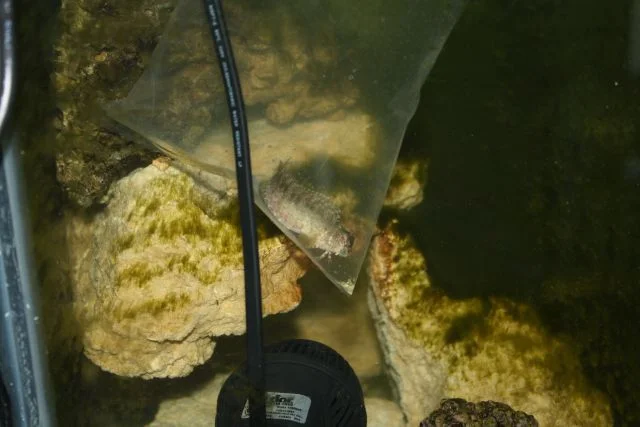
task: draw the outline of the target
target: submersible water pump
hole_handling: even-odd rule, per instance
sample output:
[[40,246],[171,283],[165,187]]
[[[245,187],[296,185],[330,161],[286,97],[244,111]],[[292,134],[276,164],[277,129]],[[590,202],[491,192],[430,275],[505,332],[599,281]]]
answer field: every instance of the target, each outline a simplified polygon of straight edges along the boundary
[[245,286],[247,342],[247,362],[228,378],[219,394],[216,419],[216,427],[248,426],[299,427],[366,427],[366,417],[362,389],[354,372],[345,359],[332,349],[320,343],[307,340],[291,340],[276,344],[263,349],[262,338],[262,318],[258,247],[255,219],[248,131],[239,79],[227,30],[220,0],[204,0],[205,8],[215,46],[227,99],[233,138],[243,243]]
[[[289,340],[267,347],[264,352],[265,358],[266,393],[265,398],[267,423],[255,425],[281,426],[340,427],[355,427],[366,426],[366,419],[361,388],[357,378],[349,365],[337,352],[318,342],[306,340]],[[246,392],[249,388],[244,367],[228,378],[219,394],[216,421],[216,426],[236,426],[253,425],[248,423],[251,413],[247,405]]]

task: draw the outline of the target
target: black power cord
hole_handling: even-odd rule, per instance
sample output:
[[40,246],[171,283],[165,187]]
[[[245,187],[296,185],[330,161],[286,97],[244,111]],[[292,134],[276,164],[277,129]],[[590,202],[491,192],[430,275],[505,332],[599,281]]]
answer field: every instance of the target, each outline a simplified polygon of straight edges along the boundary
[[256,224],[254,205],[248,129],[240,82],[223,13],[221,0],[204,0],[205,8],[215,46],[221,73],[224,81],[234,144],[235,163],[243,244],[247,341],[247,377],[251,390],[249,390],[249,414],[251,427],[262,427],[266,425],[264,366],[262,326],[262,317],[260,273]]

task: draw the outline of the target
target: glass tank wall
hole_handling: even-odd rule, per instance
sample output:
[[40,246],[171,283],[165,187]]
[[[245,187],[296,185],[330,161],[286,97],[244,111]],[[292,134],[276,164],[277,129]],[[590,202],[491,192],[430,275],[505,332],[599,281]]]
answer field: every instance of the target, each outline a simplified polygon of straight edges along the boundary
[[[489,0],[466,3],[430,1],[370,2],[314,1],[309,10],[327,10],[346,18],[323,28],[305,28],[303,43],[282,45],[288,27],[250,26],[231,35],[247,46],[253,87],[250,120],[264,125],[263,141],[280,138],[292,124],[282,118],[295,115],[296,138],[326,144],[325,135],[335,136],[331,153],[305,146],[305,163],[291,171],[331,195],[332,204],[355,213],[365,205],[365,220],[344,225],[369,230],[355,248],[362,254],[346,296],[337,286],[325,262],[341,264],[340,251],[306,245],[299,233],[283,235],[283,225],[267,206],[259,221],[266,343],[297,337],[318,340],[339,351],[353,367],[363,387],[370,426],[435,425],[436,419],[509,419],[540,426],[631,426],[640,424],[640,327],[640,65],[640,3],[626,0],[604,5],[594,0]],[[20,86],[16,109],[21,127],[44,325],[60,426],[212,426],[218,393],[225,378],[244,360],[244,324],[240,238],[234,184],[225,171],[199,167],[218,158],[202,156],[200,163],[167,156],[142,136],[109,117],[103,106],[128,97],[152,62],[178,1],[67,0],[19,11]],[[203,108],[219,87],[201,63],[164,70],[177,79],[157,125],[193,149],[207,133],[181,119],[205,121],[225,112]],[[383,173],[362,176],[363,166],[346,161],[367,143],[384,152]],[[420,80],[398,92],[368,77],[393,69],[395,82]],[[187,59],[205,50],[195,33],[174,53]],[[276,150],[264,147],[266,181],[280,161]],[[436,38],[427,26],[442,21],[425,15],[425,5],[448,23]],[[295,2],[281,2],[278,10],[259,10],[286,20]],[[147,116],[129,109],[125,124]],[[405,53],[425,42],[419,60]],[[382,37],[384,28],[399,30],[393,41]],[[228,1],[232,16],[241,5],[256,3]],[[344,72],[346,60],[354,61],[355,76]],[[360,43],[349,48],[348,35]]]

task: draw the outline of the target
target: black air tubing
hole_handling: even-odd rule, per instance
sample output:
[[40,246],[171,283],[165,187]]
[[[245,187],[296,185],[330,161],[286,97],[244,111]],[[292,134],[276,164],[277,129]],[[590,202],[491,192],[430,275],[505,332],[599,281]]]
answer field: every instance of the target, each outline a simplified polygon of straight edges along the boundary
[[204,0],[205,7],[225,88],[233,137],[236,173],[243,245],[247,341],[247,375],[250,387],[249,400],[250,427],[266,427],[264,372],[264,359],[263,355],[261,290],[257,235],[255,218],[248,129],[240,82],[223,14],[221,0]]

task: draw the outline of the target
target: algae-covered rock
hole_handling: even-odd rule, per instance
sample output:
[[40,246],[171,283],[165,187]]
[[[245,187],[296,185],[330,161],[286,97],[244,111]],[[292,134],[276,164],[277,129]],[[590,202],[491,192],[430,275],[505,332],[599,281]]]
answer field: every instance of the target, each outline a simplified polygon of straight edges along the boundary
[[[116,183],[110,191],[107,207],[91,221],[92,243],[78,269],[75,293],[77,313],[84,326],[83,334],[84,352],[95,363],[106,370],[121,375],[147,378],[184,376],[212,355],[215,336],[243,333],[245,328],[244,307],[242,245],[239,228],[232,214],[237,208],[225,196],[205,189],[179,170],[169,167],[162,171],[152,165],[136,172]],[[297,281],[306,270],[292,255],[289,245],[274,237],[260,240],[260,258],[262,270],[263,310],[265,315],[288,311],[296,307],[302,297]]]
[[401,237],[390,226],[373,240],[370,269],[371,283],[370,304],[390,372],[396,384],[399,401],[410,423],[415,425],[445,397],[454,396],[472,401],[491,400],[501,402],[534,415],[543,426],[585,425],[604,426],[612,423],[608,402],[603,394],[593,389],[584,377],[579,360],[569,342],[550,335],[546,332],[536,314],[530,307],[501,298],[453,300],[431,286],[425,267],[425,260],[408,237]]
[[402,210],[407,210],[416,206],[422,202],[427,178],[428,160],[421,159],[419,160],[414,159],[412,160],[399,160],[395,166],[384,203],[384,207]]
[[487,401],[476,403],[468,402],[463,399],[445,399],[440,403],[440,407],[420,423],[420,427],[445,427],[455,425],[460,425],[468,427],[480,427],[484,426],[503,427],[538,427],[538,423],[533,416],[524,413],[513,409],[507,405],[499,402]]
[[150,161],[153,155],[149,150],[132,143],[132,138],[115,131],[101,107],[108,101],[126,95],[142,72],[175,3],[173,0],[160,2],[147,0],[133,2],[124,0],[69,0],[61,3],[58,22],[59,35],[54,41],[55,54],[53,79],[56,89],[57,128],[56,143],[57,178],[70,200],[83,207],[89,206],[106,193],[112,181],[121,178],[134,169]]

